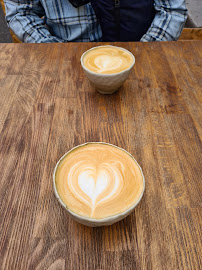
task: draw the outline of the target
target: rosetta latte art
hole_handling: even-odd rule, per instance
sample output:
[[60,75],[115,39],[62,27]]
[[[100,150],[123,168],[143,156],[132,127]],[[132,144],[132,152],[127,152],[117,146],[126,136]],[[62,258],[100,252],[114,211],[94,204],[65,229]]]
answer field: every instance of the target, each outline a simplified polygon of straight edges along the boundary
[[56,186],[59,194],[62,200],[70,210],[80,215],[95,218],[103,218],[123,212],[136,202],[140,195],[143,189],[143,184],[142,175],[138,166],[134,159],[129,154],[114,146],[94,143],[81,146],[68,153],[58,166],[56,174]]
[[129,53],[124,50],[117,48],[119,47],[107,46],[102,47],[97,47],[92,50],[88,51],[84,57],[83,61],[85,66],[90,70],[97,73],[104,74],[111,74],[120,72],[127,69],[132,65],[133,61],[133,59]]

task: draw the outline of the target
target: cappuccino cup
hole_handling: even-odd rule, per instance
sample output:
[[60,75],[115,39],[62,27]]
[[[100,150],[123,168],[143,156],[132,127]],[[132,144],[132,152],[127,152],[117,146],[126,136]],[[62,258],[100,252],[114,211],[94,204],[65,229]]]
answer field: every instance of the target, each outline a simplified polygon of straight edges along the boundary
[[111,94],[120,88],[120,87],[128,77],[135,63],[135,58],[133,54],[127,50],[123,48],[115,46],[109,45],[100,46],[94,47],[87,51],[82,54],[81,59],[81,64],[85,74],[90,81],[100,93],[105,94]]
[[101,142],[90,142],[75,147],[65,154],[57,163],[53,175],[53,186],[56,197],[61,205],[66,209],[70,216],[78,222],[87,226],[94,227],[110,225],[128,216],[134,209],[140,201],[143,195],[145,187],[145,182],[143,172],[134,157],[125,150],[114,145]]

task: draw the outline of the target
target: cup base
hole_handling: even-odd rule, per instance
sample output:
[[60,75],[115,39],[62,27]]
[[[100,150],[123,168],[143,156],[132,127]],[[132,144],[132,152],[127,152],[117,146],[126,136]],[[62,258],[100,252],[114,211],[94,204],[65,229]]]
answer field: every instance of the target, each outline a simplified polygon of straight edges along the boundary
[[99,93],[109,95],[114,93],[120,89],[123,85],[125,81],[126,80],[122,81],[123,82],[119,83],[115,86],[110,86],[104,85],[106,86],[101,86],[91,82],[91,86],[92,85],[94,89],[96,89]]
[[108,91],[106,92],[102,90],[96,88],[96,89],[99,93],[109,95],[114,93],[119,90],[119,88],[115,90]]

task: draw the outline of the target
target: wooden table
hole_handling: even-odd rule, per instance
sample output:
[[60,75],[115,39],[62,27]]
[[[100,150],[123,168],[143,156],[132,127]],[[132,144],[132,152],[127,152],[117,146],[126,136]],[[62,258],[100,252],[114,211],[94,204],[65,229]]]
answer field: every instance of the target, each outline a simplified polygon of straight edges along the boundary
[[[201,140],[201,109],[200,105],[202,84],[201,77],[201,63],[202,41],[151,43],[114,43],[132,51],[136,57],[136,64],[129,78],[118,92],[109,96],[103,95],[94,90],[84,75],[80,65],[80,56],[84,51],[98,44],[94,43],[47,44],[0,44],[0,225],[0,268],[9,270],[42,269],[92,270],[111,269],[132,270],[136,269],[169,270],[188,269],[199,270],[201,266],[201,233],[200,229],[201,213]],[[142,167],[146,181],[146,190],[141,202],[132,214],[122,221],[109,227],[93,228],[86,227],[73,221],[55,199],[52,184],[52,173],[57,160],[72,147],[90,141],[104,141],[123,147],[133,155]]]

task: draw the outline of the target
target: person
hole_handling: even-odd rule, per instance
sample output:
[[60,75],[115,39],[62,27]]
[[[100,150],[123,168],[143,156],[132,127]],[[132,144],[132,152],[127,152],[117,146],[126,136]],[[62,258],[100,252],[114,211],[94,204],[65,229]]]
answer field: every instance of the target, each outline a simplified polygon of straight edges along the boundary
[[[30,43],[68,42],[95,42],[102,41],[102,30],[91,3],[76,8],[67,0],[4,0],[6,11],[6,19],[8,25],[19,38],[22,42]],[[185,0],[153,0],[154,17],[152,19],[151,23],[138,38],[141,41],[166,41],[177,40],[184,26],[187,16],[187,12]],[[140,16],[144,16],[142,13]]]

